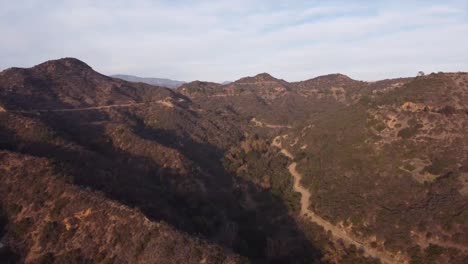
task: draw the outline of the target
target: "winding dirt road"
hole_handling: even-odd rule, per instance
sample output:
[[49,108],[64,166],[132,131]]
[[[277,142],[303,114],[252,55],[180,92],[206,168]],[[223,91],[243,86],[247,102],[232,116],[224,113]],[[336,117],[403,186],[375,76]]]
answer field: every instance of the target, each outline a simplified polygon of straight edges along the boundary
[[[293,189],[301,194],[301,208],[300,212],[301,216],[323,227],[327,232],[329,231],[335,238],[343,240],[346,244],[353,244],[358,248],[362,248],[365,256],[372,257],[378,259],[383,263],[393,264],[394,263],[407,263],[405,256],[395,256],[371,247],[369,243],[360,241],[351,234],[348,233],[343,229],[334,225],[313,212],[313,211],[309,209],[311,204],[310,201],[311,194],[309,190],[301,184],[302,176],[297,170],[297,162],[292,162],[288,167],[289,172],[293,176],[294,182]],[[280,141],[280,137],[277,137],[273,140],[272,145],[282,150],[281,153],[290,159],[294,159],[294,156],[287,150],[283,148]]]

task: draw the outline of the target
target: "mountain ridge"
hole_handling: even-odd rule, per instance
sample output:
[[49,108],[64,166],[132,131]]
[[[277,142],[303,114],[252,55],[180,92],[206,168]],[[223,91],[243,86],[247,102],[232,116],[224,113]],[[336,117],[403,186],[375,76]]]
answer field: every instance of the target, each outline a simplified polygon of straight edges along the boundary
[[[396,257],[401,263],[463,263],[468,256],[467,196],[468,192],[467,154],[468,73],[444,73],[371,82],[358,81],[341,74],[326,75],[296,83],[289,83],[265,73],[243,78],[227,85],[198,81],[187,83],[175,90],[141,83],[126,82],[100,74],[81,61],[67,58],[48,62],[26,69],[13,68],[0,73],[0,140],[0,177],[4,184],[0,188],[0,225],[4,214],[6,220],[4,244],[22,260],[32,262],[44,259],[51,263],[112,260],[116,262],[152,263],[153,250],[162,253],[157,258],[159,262],[254,263],[321,263],[376,263]],[[124,246],[120,232],[106,232],[106,242],[95,236],[114,224],[124,230],[131,220],[86,199],[68,200],[69,196],[94,198],[94,193],[111,203],[131,211],[136,223],[159,224],[172,239],[165,239],[160,233],[139,224],[131,227],[136,247]],[[191,249],[179,255],[174,249],[175,241],[187,241]],[[312,212],[316,217],[311,218],[300,213]],[[76,241],[87,241],[90,246],[83,246]],[[344,241],[338,237],[353,238]]]

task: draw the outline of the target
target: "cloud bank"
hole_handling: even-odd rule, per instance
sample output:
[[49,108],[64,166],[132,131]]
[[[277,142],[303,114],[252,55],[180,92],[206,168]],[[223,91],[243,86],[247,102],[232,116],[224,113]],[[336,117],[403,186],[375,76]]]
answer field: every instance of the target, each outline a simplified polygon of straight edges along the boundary
[[28,67],[46,60],[64,57],[76,57],[86,62],[102,73],[108,74],[123,73],[141,76],[162,77],[188,81],[195,80],[225,81],[262,72],[268,72],[277,77],[292,81],[308,79],[321,74],[341,72],[357,79],[370,80],[403,76],[413,76],[418,71],[468,71],[468,6],[465,0],[429,1],[277,1],[273,0],[161,1],[138,0],[134,1],[102,1],[82,0],[78,1],[40,0],[11,1],[0,0],[0,69],[16,66]]

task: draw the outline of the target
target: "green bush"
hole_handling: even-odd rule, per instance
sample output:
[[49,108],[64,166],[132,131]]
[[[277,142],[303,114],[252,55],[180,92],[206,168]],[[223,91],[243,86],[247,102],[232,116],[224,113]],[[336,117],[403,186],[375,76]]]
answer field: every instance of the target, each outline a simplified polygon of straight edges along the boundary
[[61,198],[57,200],[56,200],[53,208],[50,213],[52,217],[58,217],[63,209],[64,208],[66,207],[69,201],[67,200],[69,199]]
[[365,105],[367,106],[372,104],[373,103],[372,98],[370,95],[364,95],[360,98],[359,103],[362,103],[360,104]]
[[297,153],[294,159],[294,161],[298,162],[306,158],[307,156],[307,155],[304,151],[300,151],[302,152]]
[[55,264],[94,264],[93,261],[84,257],[80,249],[76,249],[67,252],[63,254],[56,257]]
[[456,113],[456,109],[454,107],[447,105],[445,106],[439,110],[437,111],[440,113],[444,115],[448,116],[452,115]]
[[27,217],[29,218],[25,218],[16,223],[15,223],[14,227],[13,232],[16,237],[22,237],[26,235],[29,231],[32,226],[33,223],[31,218]]
[[428,172],[435,175],[439,175],[443,173],[446,168],[450,166],[453,162],[451,159],[439,157],[433,160],[431,165],[428,166],[424,169]]
[[416,127],[407,127],[402,129],[398,132],[398,136],[404,139],[407,139],[415,135],[417,135],[416,134],[418,130]]
[[59,223],[59,222],[54,221],[52,222],[47,222],[43,228],[42,231],[40,239],[41,245],[44,246],[50,243],[54,244],[58,242],[60,235],[65,231],[64,226]]
[[432,262],[433,261],[434,261],[441,255],[446,251],[446,249],[437,245],[431,244],[426,248],[426,250],[425,251],[427,259]]
[[38,264],[54,264],[55,262],[55,257],[53,253],[49,252],[40,257],[37,261]]
[[135,252],[135,257],[138,257],[144,251],[148,244],[151,240],[152,234],[153,233],[149,232],[145,234],[142,240],[137,246]]
[[409,171],[413,171],[417,168],[412,165],[408,163],[409,164],[406,164],[403,166],[405,170]]
[[5,215],[4,214],[3,210],[0,206],[0,237],[3,237],[4,228],[7,223],[7,219]]
[[246,158],[247,162],[254,163],[258,161],[261,157],[261,154],[259,152],[255,151],[249,151],[251,152],[247,153]]
[[15,203],[11,205],[9,209],[11,210],[9,210],[11,214],[16,215],[21,212],[23,207],[21,207],[23,206]]

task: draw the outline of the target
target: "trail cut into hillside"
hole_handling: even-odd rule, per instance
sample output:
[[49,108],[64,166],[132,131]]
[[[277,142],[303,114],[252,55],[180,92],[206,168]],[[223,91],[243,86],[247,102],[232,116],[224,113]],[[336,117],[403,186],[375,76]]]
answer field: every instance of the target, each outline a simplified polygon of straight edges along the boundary
[[[338,239],[342,239],[348,245],[354,244],[358,248],[363,248],[365,256],[372,257],[380,260],[381,262],[390,264],[395,263],[407,263],[405,256],[394,256],[386,252],[380,251],[371,247],[369,243],[362,241],[360,241],[351,234],[348,233],[343,229],[334,225],[321,217],[309,209],[311,205],[310,200],[311,194],[309,190],[301,184],[302,176],[297,170],[297,162],[292,162],[288,167],[289,172],[293,176],[294,182],[293,189],[301,194],[301,198],[300,202],[301,206],[300,215],[305,218],[324,228],[326,232],[330,231],[333,236]],[[288,150],[283,148],[280,140],[280,136],[273,139],[272,145],[280,149],[282,154],[292,160],[295,158]]]
[[292,128],[291,126],[287,125],[278,125],[270,124],[260,121],[255,118],[252,118],[250,121],[254,123],[254,126],[259,127],[271,128],[275,129],[282,128]]
[[169,108],[174,108],[174,105],[170,102],[161,100],[154,102],[138,102],[122,104],[117,104],[98,106],[89,107],[75,108],[67,108],[49,109],[45,109],[23,110],[11,110],[0,108],[0,112],[24,113],[29,114],[39,113],[62,112],[76,112],[85,111],[100,110],[104,110],[116,108],[126,108],[139,106],[154,103],[162,105]]

